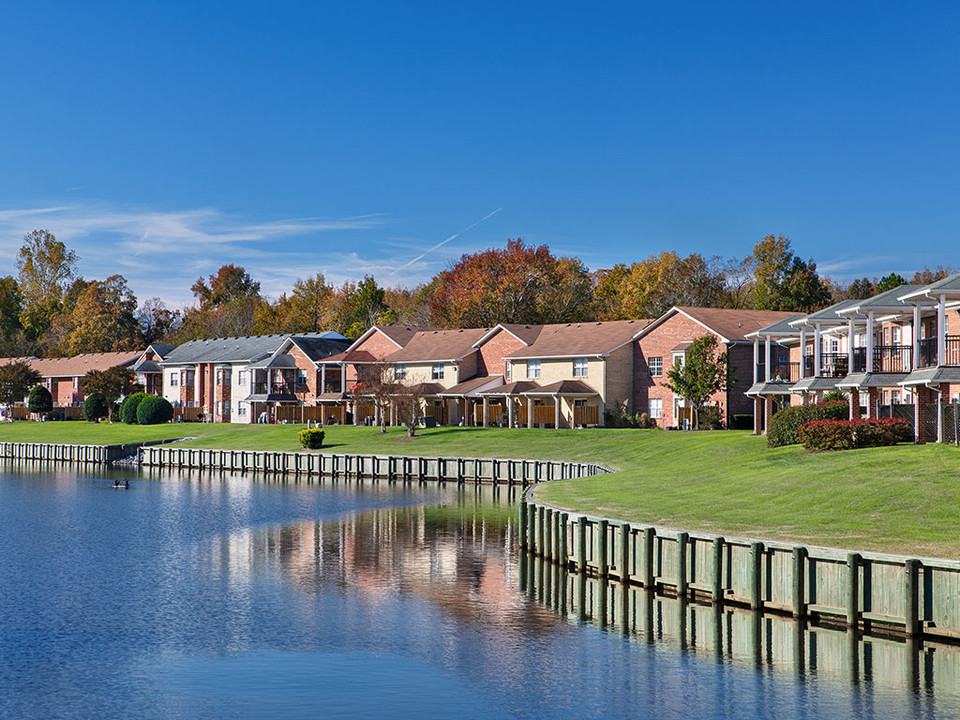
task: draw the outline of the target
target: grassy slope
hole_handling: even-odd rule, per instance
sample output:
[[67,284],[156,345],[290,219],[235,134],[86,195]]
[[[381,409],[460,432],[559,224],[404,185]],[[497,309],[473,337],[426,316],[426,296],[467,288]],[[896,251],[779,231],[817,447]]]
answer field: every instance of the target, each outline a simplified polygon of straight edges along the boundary
[[[327,447],[330,451],[568,459],[598,461],[621,471],[614,475],[550,483],[536,489],[537,498],[557,505],[626,520],[826,545],[960,558],[960,535],[955,530],[960,514],[960,451],[948,446],[906,446],[824,454],[804,454],[796,447],[767,450],[764,440],[741,432],[707,433],[669,433],[654,431],[606,430],[565,431],[440,428],[424,431],[413,441],[405,440],[405,432],[394,428],[384,437],[371,428],[328,427]],[[105,444],[190,435],[198,438],[187,444],[194,447],[278,450],[297,450],[296,426],[199,425],[195,424],[137,427],[74,422],[34,424],[22,423],[0,426],[0,441],[37,441]]]

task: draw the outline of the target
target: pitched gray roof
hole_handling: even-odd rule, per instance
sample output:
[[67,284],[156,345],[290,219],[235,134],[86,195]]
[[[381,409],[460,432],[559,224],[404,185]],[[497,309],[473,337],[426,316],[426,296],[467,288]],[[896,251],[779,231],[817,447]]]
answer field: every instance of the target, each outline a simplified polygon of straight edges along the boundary
[[902,297],[907,297],[914,298],[928,293],[933,296],[941,292],[945,295],[955,297],[960,295],[960,273],[957,273],[925,286],[910,286],[915,288],[911,290],[903,286],[899,289],[904,290]]
[[755,337],[777,336],[782,337],[799,336],[799,328],[790,324],[805,317],[803,314],[796,314],[772,323],[746,335],[749,340]]
[[284,334],[219,338],[189,341],[173,349],[163,360],[163,365],[233,362],[248,362],[255,361],[276,351],[287,337],[293,337],[307,342],[323,340],[340,343],[338,353],[350,343],[337,333],[308,333],[310,334],[292,335]]
[[291,340],[313,361],[321,360],[343,352],[350,346],[352,341],[341,336],[337,337],[326,337],[322,335],[305,334],[291,336]]
[[849,318],[838,315],[838,311],[845,310],[863,301],[849,299],[840,302],[796,320],[791,321],[796,327],[805,322],[811,323],[818,321],[828,323],[832,322],[837,323],[847,323]]
[[880,309],[901,308],[906,309],[910,307],[900,300],[901,297],[926,286],[920,285],[902,285],[866,299],[854,301],[842,312],[848,316],[850,312],[861,311],[865,311],[873,309]]

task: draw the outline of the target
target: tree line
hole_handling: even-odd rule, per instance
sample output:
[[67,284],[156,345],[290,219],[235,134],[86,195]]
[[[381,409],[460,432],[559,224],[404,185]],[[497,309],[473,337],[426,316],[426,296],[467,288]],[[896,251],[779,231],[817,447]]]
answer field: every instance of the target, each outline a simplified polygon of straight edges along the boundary
[[528,324],[655,318],[674,305],[811,312],[847,298],[864,298],[909,282],[927,284],[957,271],[954,266],[927,267],[908,278],[896,272],[873,278],[862,277],[844,285],[818,273],[815,261],[798,256],[787,237],[770,235],[761,239],[744,259],[663,251],[636,262],[590,272],[580,258],[556,256],[546,245],[535,246],[515,238],[502,246],[464,255],[426,283],[410,288],[381,286],[372,275],[334,287],[320,272],[298,281],[276,300],[263,297],[259,283],[242,267],[230,263],[192,285],[194,303],[182,309],[169,309],[158,297],[138,301],[122,274],[87,281],[77,273],[78,255],[45,229],[27,233],[16,257],[17,274],[0,278],[0,356],[68,356],[84,353],[140,349],[154,342],[180,343],[200,338],[334,330],[354,338],[374,323],[454,328],[491,326],[499,322]]

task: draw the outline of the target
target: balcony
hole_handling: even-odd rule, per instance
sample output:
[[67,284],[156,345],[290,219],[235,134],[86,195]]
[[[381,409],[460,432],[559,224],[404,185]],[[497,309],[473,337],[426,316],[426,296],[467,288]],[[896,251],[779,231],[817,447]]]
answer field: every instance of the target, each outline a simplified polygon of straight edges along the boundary
[[[770,382],[794,383],[800,379],[800,362],[780,362],[771,364]],[[765,363],[758,363],[756,367],[758,382],[765,382]]]
[[[820,370],[819,377],[836,378],[840,378],[844,377],[848,374],[849,366],[849,360],[846,353],[832,352],[821,353],[820,360]],[[810,355],[804,357],[805,369],[805,376],[809,377],[814,375],[814,356]]]
[[[918,368],[930,367],[934,367],[938,365],[938,358],[937,337],[921,339],[919,342],[919,359]],[[960,335],[947,335],[945,339],[945,357],[942,366],[960,366]]]
[[[252,394],[257,395],[295,395],[295,386],[285,383],[273,383],[259,382],[252,385]],[[301,391],[305,391],[305,385]],[[298,385],[297,388],[302,387]]]
[[907,373],[912,369],[911,361],[912,347],[901,345],[874,347],[873,360],[873,373]]

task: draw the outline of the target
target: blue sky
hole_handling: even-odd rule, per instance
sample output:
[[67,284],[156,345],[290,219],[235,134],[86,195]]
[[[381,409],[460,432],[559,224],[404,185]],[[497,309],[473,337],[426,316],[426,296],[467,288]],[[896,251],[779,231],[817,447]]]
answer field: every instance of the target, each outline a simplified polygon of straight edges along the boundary
[[844,279],[957,261],[957,200],[960,176],[960,7],[954,4],[850,3],[183,3],[170,2],[22,3],[5,7],[0,35],[0,275],[15,271],[13,258],[25,231],[44,226],[77,250],[86,278],[122,272],[141,299],[156,295],[175,305],[189,300],[192,280],[228,262],[243,264],[273,297],[315,271],[339,282],[373,272],[382,284],[410,284],[427,279],[460,255],[520,237],[581,258],[592,268],[640,259],[663,249],[743,257],[764,234],[783,233],[825,273]]

